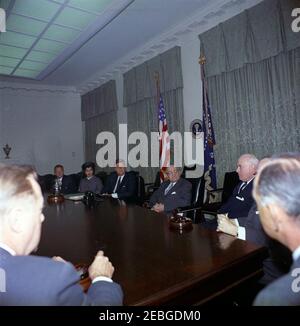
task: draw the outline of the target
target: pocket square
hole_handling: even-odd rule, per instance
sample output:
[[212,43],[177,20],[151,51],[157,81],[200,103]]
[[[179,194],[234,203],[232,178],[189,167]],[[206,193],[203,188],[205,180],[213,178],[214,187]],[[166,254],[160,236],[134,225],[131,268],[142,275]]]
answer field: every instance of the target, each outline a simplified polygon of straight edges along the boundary
[[175,190],[174,192],[171,193],[171,195],[176,194]]

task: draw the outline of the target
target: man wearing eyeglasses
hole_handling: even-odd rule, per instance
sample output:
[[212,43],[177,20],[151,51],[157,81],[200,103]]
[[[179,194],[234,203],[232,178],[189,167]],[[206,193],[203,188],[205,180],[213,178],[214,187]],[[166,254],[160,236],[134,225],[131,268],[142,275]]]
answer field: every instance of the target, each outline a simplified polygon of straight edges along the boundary
[[159,213],[163,212],[169,214],[175,209],[179,207],[183,207],[191,205],[191,195],[192,186],[190,182],[182,178],[181,179],[182,169],[174,166],[170,166],[167,170],[168,181],[163,182],[157,190],[153,194],[150,199],[149,204],[152,210]]

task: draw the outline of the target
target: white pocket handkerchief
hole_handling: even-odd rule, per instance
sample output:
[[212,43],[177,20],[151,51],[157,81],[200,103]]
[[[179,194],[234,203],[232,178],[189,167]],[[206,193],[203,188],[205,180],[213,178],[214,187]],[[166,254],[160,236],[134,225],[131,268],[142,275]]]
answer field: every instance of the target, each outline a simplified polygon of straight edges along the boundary
[[177,193],[175,191],[171,193],[172,195]]
[[242,197],[236,196],[236,200],[237,199],[241,201],[244,201],[244,198]]

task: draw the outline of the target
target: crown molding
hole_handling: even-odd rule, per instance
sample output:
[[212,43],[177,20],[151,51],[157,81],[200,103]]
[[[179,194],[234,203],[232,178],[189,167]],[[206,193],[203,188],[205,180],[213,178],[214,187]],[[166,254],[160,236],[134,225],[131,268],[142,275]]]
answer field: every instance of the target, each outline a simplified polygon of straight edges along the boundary
[[3,90],[15,91],[36,92],[42,93],[69,94],[79,94],[75,87],[57,86],[51,85],[47,85],[39,84],[41,85],[26,83],[18,83],[12,82],[0,81],[0,91]]
[[140,47],[133,50],[125,56],[116,61],[105,69],[97,72],[75,88],[80,94],[84,94],[101,85],[107,82],[117,74],[124,73],[136,66],[177,45],[182,46],[188,38],[192,37],[198,39],[198,35],[206,31],[220,23],[263,1],[264,0],[218,0],[216,1],[211,1],[206,7],[202,8],[197,12],[179,24],[173,26],[165,32],[147,42]]

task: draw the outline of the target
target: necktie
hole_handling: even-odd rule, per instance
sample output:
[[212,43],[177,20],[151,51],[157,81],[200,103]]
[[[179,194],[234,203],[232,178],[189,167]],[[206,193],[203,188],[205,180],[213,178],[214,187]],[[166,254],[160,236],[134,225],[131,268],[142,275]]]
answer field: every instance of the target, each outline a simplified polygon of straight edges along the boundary
[[165,190],[164,194],[167,195],[170,190],[173,186],[173,182],[172,184],[171,182]]
[[247,186],[247,182],[243,182],[240,187],[238,193],[238,194]]
[[116,193],[120,185],[121,181],[121,177],[119,176],[116,183],[115,187],[113,191],[113,193]]

